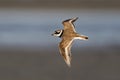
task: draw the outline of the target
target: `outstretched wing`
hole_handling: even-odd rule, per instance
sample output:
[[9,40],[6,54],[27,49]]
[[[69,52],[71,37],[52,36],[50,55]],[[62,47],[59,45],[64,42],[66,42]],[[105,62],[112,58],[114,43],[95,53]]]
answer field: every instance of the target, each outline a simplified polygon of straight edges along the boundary
[[75,27],[73,23],[74,22],[79,18],[77,16],[76,18],[68,19],[62,22],[64,26],[64,30],[69,29],[70,30],[74,30],[72,31],[76,32],[75,29]]
[[68,40],[62,40],[59,45],[60,54],[62,55],[66,63],[70,68],[71,65],[71,52],[70,48],[71,50],[71,45],[73,41],[72,39]]

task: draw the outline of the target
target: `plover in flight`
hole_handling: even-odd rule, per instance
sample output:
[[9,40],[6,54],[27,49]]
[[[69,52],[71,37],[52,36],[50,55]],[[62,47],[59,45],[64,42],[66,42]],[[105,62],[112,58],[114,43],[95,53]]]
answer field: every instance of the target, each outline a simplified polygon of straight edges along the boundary
[[78,19],[78,17],[76,18],[68,19],[62,22],[63,26],[64,24],[64,29],[58,30],[57,30],[51,35],[56,36],[57,36],[61,38],[62,39],[60,43],[59,44],[59,49],[60,53],[63,57],[66,63],[70,68],[71,64],[71,48],[73,40],[76,39],[86,40],[89,38],[87,36],[79,34],[75,31],[75,27],[73,23],[74,22]]

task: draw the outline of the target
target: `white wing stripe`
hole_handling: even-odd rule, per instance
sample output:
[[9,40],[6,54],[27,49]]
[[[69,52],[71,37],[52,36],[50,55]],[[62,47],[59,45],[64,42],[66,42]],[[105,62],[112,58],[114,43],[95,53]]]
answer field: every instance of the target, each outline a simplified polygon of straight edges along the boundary
[[71,44],[73,40],[72,39],[66,48],[65,47],[66,59],[68,60],[65,60],[68,66],[70,67],[71,66],[71,62],[69,61],[71,61],[71,57],[69,56],[70,52],[69,54],[70,50],[69,52],[68,49]]

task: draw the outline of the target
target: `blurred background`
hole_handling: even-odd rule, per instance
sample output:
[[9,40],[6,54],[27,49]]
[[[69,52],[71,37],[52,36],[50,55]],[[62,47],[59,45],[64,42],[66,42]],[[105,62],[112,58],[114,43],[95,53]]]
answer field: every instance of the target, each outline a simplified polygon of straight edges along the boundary
[[[120,35],[119,37],[120,31],[120,0],[0,0],[0,80],[89,80],[120,80]],[[74,17],[80,17],[75,23],[76,27],[76,31],[81,34],[89,36],[89,41],[83,41],[77,40],[73,43],[72,52],[72,67],[68,68],[60,54],[59,55],[58,44],[61,39],[51,36],[51,35],[55,30],[63,28],[62,21]]]

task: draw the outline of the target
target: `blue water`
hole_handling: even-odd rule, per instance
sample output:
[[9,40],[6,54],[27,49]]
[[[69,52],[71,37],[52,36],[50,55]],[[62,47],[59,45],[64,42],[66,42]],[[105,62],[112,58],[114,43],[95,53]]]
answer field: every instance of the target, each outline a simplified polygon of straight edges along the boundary
[[[60,40],[59,38],[52,37],[51,34],[57,29],[62,29],[63,27],[63,25],[61,23],[63,20],[74,17],[79,17],[79,18],[75,23],[76,27],[76,31],[81,34],[89,36],[89,40],[85,42],[82,42],[81,46],[82,45],[90,45],[88,46],[96,45],[115,44],[119,44],[120,46],[120,35],[119,37],[120,31],[120,12],[119,10],[109,9],[77,9],[73,10],[55,9],[33,9],[9,8],[0,8],[0,44],[3,45],[38,45],[42,46],[50,44],[56,44],[61,41]],[[79,43],[78,40],[77,43]]]

